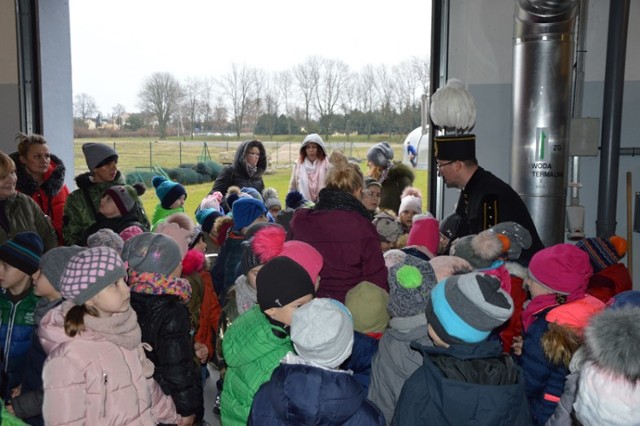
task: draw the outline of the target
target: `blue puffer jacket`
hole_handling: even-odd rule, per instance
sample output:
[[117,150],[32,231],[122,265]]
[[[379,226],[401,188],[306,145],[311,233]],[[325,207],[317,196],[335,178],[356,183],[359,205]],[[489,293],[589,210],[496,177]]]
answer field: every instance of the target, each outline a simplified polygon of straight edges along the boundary
[[264,383],[255,395],[249,419],[248,425],[272,426],[279,425],[361,425],[365,426],[385,425],[384,417],[374,404],[366,399],[366,393],[361,385],[347,372],[300,364],[282,364],[275,369],[269,382]]
[[562,364],[552,364],[545,355],[541,342],[542,335],[549,329],[549,322],[545,319],[547,314],[557,306],[553,306],[536,314],[537,319],[529,326],[524,335],[522,354],[517,360],[523,370],[525,379],[527,396],[534,425],[543,425],[554,412],[564,389],[565,378],[569,373],[568,369]]
[[15,303],[11,302],[4,293],[0,293],[0,341],[4,354],[5,370],[8,376],[8,389],[18,386],[22,380],[24,366],[31,343],[32,334],[35,327],[34,312],[38,299],[31,289],[27,295],[21,300]]
[[360,332],[354,331],[354,342],[351,356],[340,366],[345,370],[351,370],[355,379],[364,387],[366,393],[368,393],[368,389],[370,382],[372,360],[378,350],[379,341],[376,339]]

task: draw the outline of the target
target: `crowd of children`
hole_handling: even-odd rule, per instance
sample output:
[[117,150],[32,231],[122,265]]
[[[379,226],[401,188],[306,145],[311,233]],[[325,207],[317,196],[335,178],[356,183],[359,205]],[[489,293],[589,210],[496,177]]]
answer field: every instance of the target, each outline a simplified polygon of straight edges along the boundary
[[[2,420],[10,424],[93,424],[204,424],[204,387],[211,367],[220,370],[217,400],[208,401],[224,425],[414,425],[439,424],[526,425],[640,425],[640,366],[634,351],[640,341],[640,292],[632,291],[629,272],[621,262],[627,243],[620,238],[587,238],[575,244],[559,244],[539,250],[524,267],[519,256],[533,244],[530,233],[516,222],[504,222],[478,234],[448,241],[452,217],[441,223],[423,210],[422,194],[408,184],[398,194],[396,211],[379,205],[385,187],[379,180],[391,163],[386,145],[376,146],[370,160],[380,172],[366,181],[360,168],[338,153],[323,156],[329,163],[321,182],[307,181],[302,169],[296,185],[309,184],[315,203],[295,190],[286,195],[284,209],[275,190],[233,186],[205,197],[193,215],[184,210],[187,188],[162,176],[152,179],[158,201],[151,223],[140,218],[139,188],[111,181],[86,193],[96,200],[94,222],[72,234],[79,245],[44,250],[42,239],[33,232],[20,233],[0,245],[0,322]],[[89,145],[86,162],[112,164],[114,150]],[[322,145],[316,134],[301,150],[301,164],[308,164]]]

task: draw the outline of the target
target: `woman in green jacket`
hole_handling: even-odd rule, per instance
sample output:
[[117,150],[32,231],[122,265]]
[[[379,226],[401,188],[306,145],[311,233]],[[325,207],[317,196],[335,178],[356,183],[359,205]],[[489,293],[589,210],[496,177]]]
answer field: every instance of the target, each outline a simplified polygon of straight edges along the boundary
[[[82,244],[85,237],[84,232],[96,222],[100,200],[103,196],[105,191],[112,186],[125,184],[124,177],[117,167],[118,155],[116,151],[108,145],[97,143],[86,143],[81,146],[89,172],[78,175],[75,179],[78,188],[69,195],[66,201],[64,211],[63,237],[65,245]],[[150,225],[142,204],[138,201],[136,210],[138,221],[148,229]]]

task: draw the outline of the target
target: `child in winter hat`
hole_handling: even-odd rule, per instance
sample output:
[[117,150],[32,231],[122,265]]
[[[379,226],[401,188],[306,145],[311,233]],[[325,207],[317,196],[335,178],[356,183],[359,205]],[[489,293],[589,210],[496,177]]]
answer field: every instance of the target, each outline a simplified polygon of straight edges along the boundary
[[374,145],[368,150],[367,155],[367,159],[370,166],[376,166],[380,168],[385,169],[389,167],[392,163],[394,156],[393,151],[388,142],[381,142]]
[[[425,423],[436,415],[446,424],[500,424],[519,425],[530,424],[525,391],[521,372],[508,355],[503,354],[500,342],[488,338],[492,331],[509,319],[513,311],[513,303],[509,295],[501,289],[499,280],[477,272],[451,277],[437,284],[431,292],[426,311],[428,333],[436,347],[418,344],[413,346],[424,355],[423,364],[406,380],[396,406],[393,420],[394,424]],[[490,380],[483,375],[470,374],[470,371],[492,371]],[[471,405],[460,401],[474,401]],[[456,374],[447,374],[453,370]]]
[[233,203],[232,212],[234,223],[234,230],[243,233],[243,230],[258,220],[266,221],[267,210],[265,204],[261,201],[251,198],[241,198]]
[[422,213],[422,199],[415,195],[409,194],[402,196],[400,206],[398,211],[399,219],[405,233],[408,233],[413,225],[413,217]]
[[379,237],[382,251],[385,252],[394,248],[395,248],[398,238],[402,235],[403,231],[401,225],[395,217],[386,212],[381,212],[374,217],[373,222]]
[[[4,315],[2,327],[4,337],[0,341],[1,349],[5,355],[5,372],[7,376],[6,386],[8,390],[20,385],[24,372],[24,366],[30,346],[29,342],[23,342],[25,336],[30,336],[35,325],[33,315],[38,299],[35,295],[32,286],[32,276],[38,269],[39,261],[43,251],[43,242],[39,235],[32,232],[23,232],[15,235],[12,239],[0,244],[0,287],[4,290],[0,292],[0,305]],[[17,313],[12,321],[8,320],[11,312]],[[0,388],[0,392],[5,390]]]
[[269,212],[275,218],[280,210],[282,209],[282,205],[280,199],[279,201],[277,190],[274,188],[266,188],[263,193],[263,199],[266,206]]
[[370,282],[366,281],[362,281],[347,292],[345,299],[345,304],[353,316],[354,329],[359,332],[378,339],[387,328],[390,318],[387,309],[389,299],[389,295],[385,290]]
[[116,233],[111,229],[105,228],[100,230],[90,235],[87,239],[87,247],[91,248],[92,247],[103,246],[112,248],[121,254],[124,245],[124,241],[120,235]]
[[184,213],[184,205],[187,195],[185,188],[181,184],[169,180],[163,176],[153,176],[152,183],[159,201],[154,211],[151,223],[154,228],[158,223],[162,221],[168,216],[174,213]]
[[174,213],[168,216],[167,216],[165,220],[156,226],[156,232],[171,237],[178,245],[183,256],[185,256],[191,241],[194,224],[190,217],[183,213]]
[[[291,329],[291,339],[298,355],[290,352],[282,359],[281,363],[274,371],[269,381],[262,386],[255,396],[251,411],[250,424],[261,424],[268,419],[274,419],[279,423],[302,424],[312,418],[319,424],[383,424],[383,419],[371,402],[366,400],[363,388],[349,371],[342,371],[337,369],[351,354],[354,338],[353,327],[350,315],[346,307],[339,302],[331,299],[315,299],[294,311]],[[276,392],[286,400],[284,410],[274,404],[271,397]],[[354,404],[336,404],[332,401],[352,401]],[[297,389],[305,389],[301,394]]]
[[133,226],[129,226],[120,232],[119,234],[123,241],[126,241],[134,236],[141,234],[144,232],[142,228],[138,226],[132,225]]
[[226,331],[222,344],[227,369],[221,396],[221,419],[223,424],[246,424],[255,394],[262,383],[267,382],[283,357],[293,349],[288,332],[294,311],[314,298],[315,294],[314,286],[307,272],[294,261],[286,257],[276,257],[267,262],[259,271],[257,277],[257,296],[258,304],[237,318]]
[[427,257],[431,259],[437,255],[439,242],[439,222],[429,213],[427,214],[419,214],[412,217],[413,224],[409,232],[406,247],[416,246],[420,250],[426,252]]
[[[82,408],[82,422],[88,424],[97,424],[101,422],[130,424],[149,423],[176,423],[181,422],[171,398],[163,393],[155,380],[148,380],[154,373],[153,366],[142,353],[142,339],[135,312],[131,309],[129,289],[125,281],[126,275],[125,266],[116,250],[106,247],[94,247],[82,251],[70,258],[60,280],[60,292],[67,301],[50,312],[44,319],[39,331],[43,336],[43,342],[52,336],[56,330],[63,328],[70,339],[62,342],[50,353],[43,370],[44,394],[43,417],[49,422],[61,424],[77,421],[78,401],[86,401],[87,406]],[[103,411],[89,409],[98,403],[105,407]],[[117,371],[130,371],[129,375],[116,375]],[[128,400],[130,404],[120,404],[121,400]],[[152,414],[151,405],[156,408]]]
[[223,197],[222,193],[219,191],[215,191],[207,195],[201,202],[199,206],[198,211],[206,209],[210,209],[210,208],[222,213],[222,209],[221,204]]
[[388,328],[380,340],[378,349],[372,361],[371,380],[367,397],[379,407],[388,423],[392,420],[396,403],[404,382],[422,363],[423,356],[417,351],[411,349],[410,345],[414,341],[423,345],[432,345],[427,333],[427,323],[425,312],[429,295],[432,289],[437,283],[435,273],[429,262],[407,254],[403,260],[389,268],[389,294],[388,311],[391,317]]
[[608,239],[598,237],[592,238],[586,238],[577,242],[576,246],[587,253],[595,274],[600,272],[609,267],[619,262],[623,258],[626,253],[627,245],[626,240],[618,236],[614,235]]

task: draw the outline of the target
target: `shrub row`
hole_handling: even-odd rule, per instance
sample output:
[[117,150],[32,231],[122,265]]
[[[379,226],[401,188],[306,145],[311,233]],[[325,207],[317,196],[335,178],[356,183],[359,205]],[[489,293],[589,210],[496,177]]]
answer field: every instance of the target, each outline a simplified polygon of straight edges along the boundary
[[151,181],[154,176],[158,175],[162,175],[183,185],[188,185],[199,184],[214,181],[221,170],[223,166],[213,161],[207,161],[194,164],[182,164],[178,167],[172,168],[156,167],[152,170],[136,169],[125,172],[126,178],[126,183],[130,185],[137,182],[142,182],[149,188],[153,187]]

